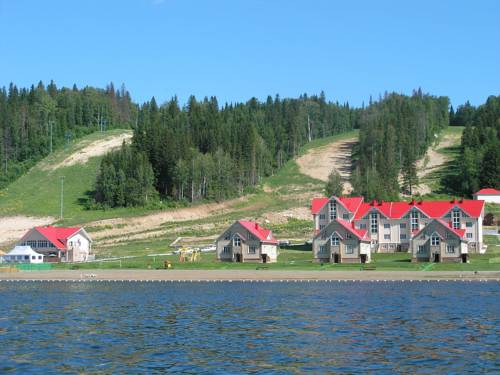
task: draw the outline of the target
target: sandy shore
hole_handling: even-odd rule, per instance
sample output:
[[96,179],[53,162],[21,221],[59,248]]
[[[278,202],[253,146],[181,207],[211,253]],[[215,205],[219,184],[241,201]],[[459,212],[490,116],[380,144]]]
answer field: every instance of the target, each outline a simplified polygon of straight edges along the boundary
[[461,271],[429,271],[425,272],[419,271],[291,271],[269,270],[83,270],[52,270],[50,271],[30,271],[6,273],[0,273],[0,281],[13,280],[58,280],[71,281],[84,280],[89,281],[93,280],[98,281],[109,280],[124,281],[226,281],[233,280],[256,281],[335,280],[366,280],[370,281],[409,280],[489,280],[500,281],[500,271],[480,271],[476,273]]

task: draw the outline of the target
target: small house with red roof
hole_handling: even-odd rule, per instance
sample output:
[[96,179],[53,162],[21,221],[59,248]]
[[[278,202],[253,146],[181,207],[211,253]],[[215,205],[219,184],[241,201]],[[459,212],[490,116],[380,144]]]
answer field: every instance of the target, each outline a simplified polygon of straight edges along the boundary
[[42,226],[35,227],[30,230],[18,241],[17,245],[22,246],[29,246],[38,253],[43,254],[46,262],[83,262],[89,260],[92,252],[92,240],[86,231],[81,227],[67,227]]
[[500,204],[500,191],[496,189],[490,188],[484,188],[486,189],[482,189],[472,195],[475,200],[482,200],[489,203],[495,203]]
[[[369,240],[371,252],[392,252],[403,251],[412,253],[414,249],[412,242],[417,234],[436,220],[447,226],[456,234],[461,234],[462,241],[459,247],[461,254],[457,253],[455,258],[456,262],[462,259],[461,253],[477,252],[484,253],[482,225],[484,214],[484,201],[480,200],[423,201],[397,202],[390,202],[378,201],[364,202],[363,197],[331,197],[312,199],[311,208],[315,229],[315,235],[313,240],[313,251],[322,243],[318,235],[334,221],[350,225],[353,230],[367,231],[361,238]],[[335,252],[330,252],[330,260],[334,261]],[[439,258],[449,260],[453,257],[444,255]],[[361,262],[363,260],[360,255],[357,261]],[[417,260],[425,257],[413,257]],[[443,243],[447,242],[446,237]],[[446,243],[444,247],[446,251]]]
[[222,261],[267,263],[276,262],[278,255],[278,243],[270,230],[260,226],[257,222],[240,220],[234,223],[221,234],[216,241],[216,247],[217,259]]

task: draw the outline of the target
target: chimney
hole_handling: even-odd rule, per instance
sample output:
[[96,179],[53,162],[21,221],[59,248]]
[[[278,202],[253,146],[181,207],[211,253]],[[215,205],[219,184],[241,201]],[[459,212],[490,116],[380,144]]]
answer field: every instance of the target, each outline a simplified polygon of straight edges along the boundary
[[259,223],[255,222],[255,229],[258,229],[258,224]]
[[411,203],[410,201],[410,205],[415,205],[416,202],[415,199],[412,199]]
[[377,205],[377,201],[374,199],[373,201],[372,199],[371,206],[376,206]]
[[423,201],[424,200],[420,200],[418,203],[418,205],[422,205]]
[[378,204],[380,206],[382,206],[384,202],[382,199]]

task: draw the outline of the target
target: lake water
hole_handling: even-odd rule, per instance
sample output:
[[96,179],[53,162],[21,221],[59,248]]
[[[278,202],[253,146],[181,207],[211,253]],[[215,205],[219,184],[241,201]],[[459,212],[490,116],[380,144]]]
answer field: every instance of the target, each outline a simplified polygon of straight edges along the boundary
[[176,373],[318,373],[421,373],[426,374],[453,373],[457,374],[500,373],[500,282],[394,282],[242,283],[134,283],[0,282],[0,373]]

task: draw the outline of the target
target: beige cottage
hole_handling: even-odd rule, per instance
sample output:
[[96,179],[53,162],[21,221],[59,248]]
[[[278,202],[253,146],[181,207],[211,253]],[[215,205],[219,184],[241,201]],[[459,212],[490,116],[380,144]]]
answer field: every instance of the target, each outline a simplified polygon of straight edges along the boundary
[[216,249],[217,259],[221,261],[243,262],[270,263],[277,261],[278,253],[278,244],[271,231],[262,227],[257,222],[238,220],[222,233],[216,241]]

